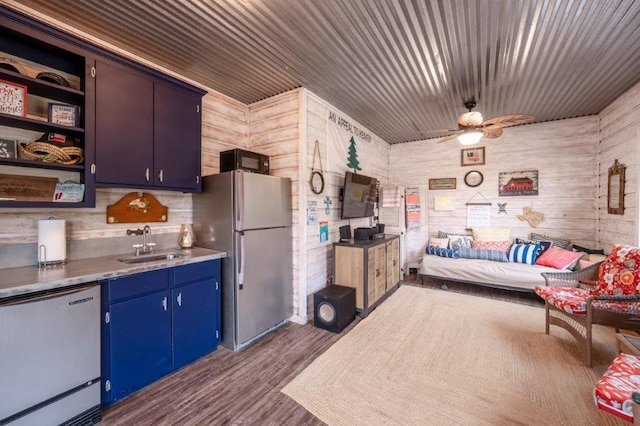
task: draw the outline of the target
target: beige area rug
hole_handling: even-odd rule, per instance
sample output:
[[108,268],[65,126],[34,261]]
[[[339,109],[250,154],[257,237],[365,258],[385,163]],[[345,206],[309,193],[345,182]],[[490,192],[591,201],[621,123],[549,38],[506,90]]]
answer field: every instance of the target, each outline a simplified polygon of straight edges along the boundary
[[329,425],[372,425],[387,424],[410,425],[593,425],[626,424],[595,408],[592,397],[594,385],[616,354],[615,337],[611,329],[598,326],[594,329],[595,351],[594,368],[586,368],[577,344],[566,331],[553,326],[550,335],[544,334],[544,312],[542,308],[405,285],[400,287],[395,293],[318,358],[281,391]]

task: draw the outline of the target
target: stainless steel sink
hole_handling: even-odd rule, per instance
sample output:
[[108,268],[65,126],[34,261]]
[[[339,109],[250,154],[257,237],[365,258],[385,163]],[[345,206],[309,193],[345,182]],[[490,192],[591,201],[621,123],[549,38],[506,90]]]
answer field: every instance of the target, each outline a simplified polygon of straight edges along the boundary
[[153,254],[134,256],[118,259],[120,262],[132,264],[164,260],[169,260],[185,256],[181,253],[170,252],[172,253]]

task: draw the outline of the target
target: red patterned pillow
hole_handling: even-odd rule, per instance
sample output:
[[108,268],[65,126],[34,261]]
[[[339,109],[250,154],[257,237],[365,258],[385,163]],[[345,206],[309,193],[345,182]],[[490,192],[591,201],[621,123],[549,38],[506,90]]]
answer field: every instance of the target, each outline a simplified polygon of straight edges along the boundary
[[495,250],[505,252],[503,253],[508,254],[511,246],[511,241],[491,241],[471,240],[471,248],[477,249],[488,250]]
[[607,260],[601,264],[598,280],[598,286],[593,290],[593,294],[606,295],[627,295],[640,293],[640,269],[635,269],[627,268],[625,265]]
[[640,268],[640,248],[626,245],[615,245],[609,255],[607,260],[613,262],[617,263],[626,267],[630,269],[636,269]]

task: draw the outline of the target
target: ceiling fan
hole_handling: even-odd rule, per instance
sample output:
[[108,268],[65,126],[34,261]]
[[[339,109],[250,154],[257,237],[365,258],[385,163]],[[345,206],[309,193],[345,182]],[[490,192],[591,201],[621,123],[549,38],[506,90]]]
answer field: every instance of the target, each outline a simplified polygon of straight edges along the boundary
[[464,145],[471,145],[479,142],[483,136],[489,139],[495,139],[501,136],[503,132],[502,128],[528,123],[535,120],[535,116],[524,114],[510,114],[496,117],[491,119],[485,120],[480,112],[472,110],[476,105],[476,99],[472,98],[463,104],[468,111],[458,116],[457,120],[458,124],[458,129],[446,129],[429,133],[455,132],[454,134],[445,137],[437,143],[442,143],[457,138],[460,143]]

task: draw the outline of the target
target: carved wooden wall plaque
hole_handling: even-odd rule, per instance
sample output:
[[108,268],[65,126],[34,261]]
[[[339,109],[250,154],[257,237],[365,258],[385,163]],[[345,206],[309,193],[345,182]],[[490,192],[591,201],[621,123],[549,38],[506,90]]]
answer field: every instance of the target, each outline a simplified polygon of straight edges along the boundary
[[168,218],[168,208],[160,203],[151,193],[145,193],[132,192],[127,194],[114,204],[107,206],[107,223],[134,223],[157,222],[167,222]]

